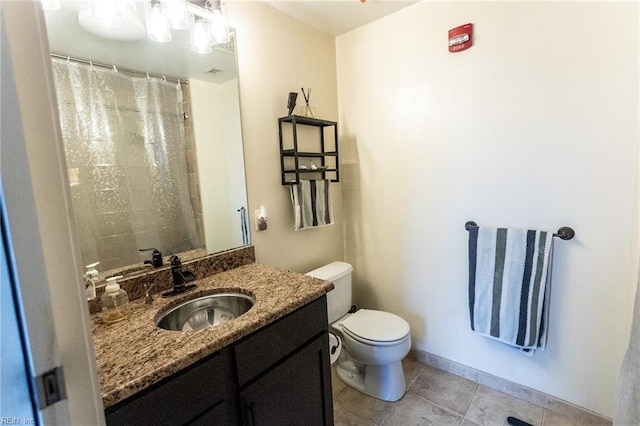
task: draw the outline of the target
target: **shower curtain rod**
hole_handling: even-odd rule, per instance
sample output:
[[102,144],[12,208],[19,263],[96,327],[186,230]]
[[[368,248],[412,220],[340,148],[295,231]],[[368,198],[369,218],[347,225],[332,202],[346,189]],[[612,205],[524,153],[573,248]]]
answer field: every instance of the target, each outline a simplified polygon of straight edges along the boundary
[[186,84],[188,80],[181,79],[177,77],[162,75],[164,74],[151,73],[135,70],[114,65],[91,60],[84,59],[51,52],[50,56],[55,58],[89,65],[113,70],[119,72],[136,75],[156,78],[165,81]]

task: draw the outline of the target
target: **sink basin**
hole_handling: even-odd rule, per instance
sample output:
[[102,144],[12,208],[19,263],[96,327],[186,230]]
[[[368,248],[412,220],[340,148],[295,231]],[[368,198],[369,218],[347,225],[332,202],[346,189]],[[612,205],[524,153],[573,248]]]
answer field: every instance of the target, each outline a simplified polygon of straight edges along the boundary
[[180,331],[192,331],[216,326],[230,321],[238,317],[248,311],[254,305],[255,301],[252,297],[241,293],[218,293],[193,299],[183,303],[163,313],[156,322],[156,326],[167,330]]

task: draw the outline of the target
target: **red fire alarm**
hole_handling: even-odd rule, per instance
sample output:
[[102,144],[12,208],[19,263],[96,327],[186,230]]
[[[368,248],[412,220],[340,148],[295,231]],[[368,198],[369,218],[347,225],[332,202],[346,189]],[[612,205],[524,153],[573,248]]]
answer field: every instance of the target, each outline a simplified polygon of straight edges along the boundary
[[452,29],[448,31],[448,36],[449,52],[457,52],[465,50],[472,46],[473,34],[473,23],[469,23]]

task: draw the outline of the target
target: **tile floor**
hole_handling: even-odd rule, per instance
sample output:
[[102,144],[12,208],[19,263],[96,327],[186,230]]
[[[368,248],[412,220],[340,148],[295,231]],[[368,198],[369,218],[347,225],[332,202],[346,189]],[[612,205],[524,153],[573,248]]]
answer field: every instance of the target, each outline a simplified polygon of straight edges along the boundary
[[401,426],[422,425],[445,426],[498,426],[507,425],[506,417],[513,416],[537,426],[611,426],[610,422],[588,413],[559,413],[531,403],[433,367],[420,363],[410,354],[403,362],[408,391],[403,398],[394,403],[385,402],[362,394],[344,384],[337,376],[334,365],[332,372],[334,411],[334,422],[336,426],[367,425]]

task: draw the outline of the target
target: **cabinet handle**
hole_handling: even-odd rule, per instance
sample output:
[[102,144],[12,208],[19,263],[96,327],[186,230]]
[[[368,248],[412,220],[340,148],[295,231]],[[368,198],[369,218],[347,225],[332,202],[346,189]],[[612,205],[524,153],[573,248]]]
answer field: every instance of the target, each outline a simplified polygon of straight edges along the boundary
[[246,405],[246,417],[249,425],[253,426],[255,425],[254,414],[254,403],[251,403]]

